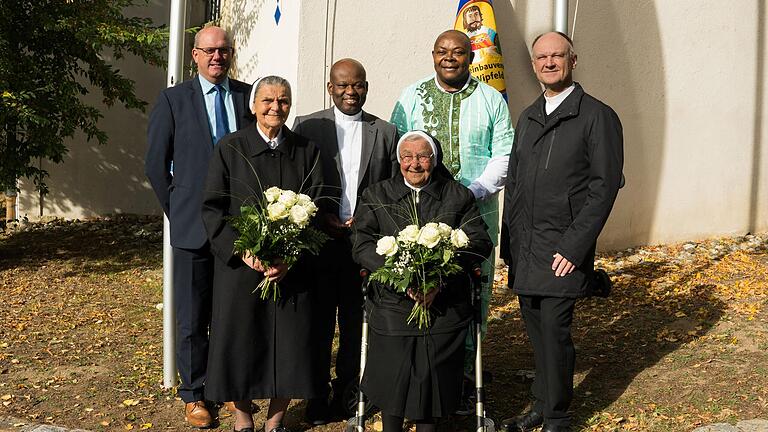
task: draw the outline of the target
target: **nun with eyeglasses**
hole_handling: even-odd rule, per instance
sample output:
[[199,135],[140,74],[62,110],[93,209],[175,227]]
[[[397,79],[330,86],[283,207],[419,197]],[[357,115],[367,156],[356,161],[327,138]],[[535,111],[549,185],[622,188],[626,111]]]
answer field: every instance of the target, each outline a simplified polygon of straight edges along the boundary
[[[464,341],[472,314],[471,287],[466,273],[450,278],[443,286],[423,295],[413,287],[404,294],[398,292],[392,287],[376,282],[370,284],[366,307],[369,313],[368,358],[362,380],[362,390],[372,403],[382,410],[383,432],[402,432],[405,417],[415,424],[418,432],[434,431],[440,418],[451,415],[459,405],[463,377]],[[413,214],[415,209],[420,226],[430,222],[441,222],[463,230],[469,238],[469,244],[460,255],[460,262],[467,272],[491,253],[493,247],[472,192],[453,178],[444,165],[439,142],[422,130],[404,133],[397,144],[397,153],[400,171],[395,177],[370,186],[364,192],[355,214],[354,259],[365,268],[373,272],[384,264],[385,258],[376,252],[377,242],[382,236],[395,236],[405,227],[414,223]],[[432,313],[432,325],[421,330],[415,321],[407,322],[415,302],[429,306]]]
[[[215,148],[209,166],[202,213],[215,261],[212,318],[205,398],[217,401],[234,401],[234,430],[238,432],[255,432],[250,403],[255,399],[270,399],[264,431],[269,432],[284,432],[283,417],[291,399],[305,399],[322,396],[325,384],[312,354],[316,349],[312,336],[314,282],[305,256],[289,269],[283,263],[265,268],[258,256],[233,254],[233,245],[239,235],[228,221],[229,217],[238,215],[246,197],[262,197],[265,190],[273,186],[316,197],[321,189],[322,179],[318,148],[311,142],[291,132],[285,125],[291,106],[291,87],[285,79],[277,76],[267,76],[253,84],[250,105],[257,120],[254,124],[224,137]],[[280,282],[280,298],[261,300],[259,293],[253,291],[264,277]]]

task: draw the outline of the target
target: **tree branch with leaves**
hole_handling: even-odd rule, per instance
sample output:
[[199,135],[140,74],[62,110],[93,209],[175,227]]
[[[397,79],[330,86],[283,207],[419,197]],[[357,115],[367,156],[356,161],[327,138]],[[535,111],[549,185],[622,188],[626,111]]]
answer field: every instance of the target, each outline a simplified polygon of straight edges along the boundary
[[97,125],[102,116],[99,108],[83,103],[83,97],[91,91],[101,91],[103,103],[109,108],[118,103],[129,109],[144,110],[147,104],[135,95],[135,82],[122,74],[113,63],[130,55],[138,57],[148,64],[159,66],[164,64],[168,32],[164,27],[154,25],[149,18],[124,16],[126,8],[148,4],[148,0],[0,0],[0,190],[16,188],[16,180],[23,177],[33,180],[37,190],[44,194],[48,191],[45,181],[48,173],[37,164],[40,159],[61,163],[68,150],[65,142],[79,131],[90,141],[95,139],[99,144],[105,144],[109,138]]

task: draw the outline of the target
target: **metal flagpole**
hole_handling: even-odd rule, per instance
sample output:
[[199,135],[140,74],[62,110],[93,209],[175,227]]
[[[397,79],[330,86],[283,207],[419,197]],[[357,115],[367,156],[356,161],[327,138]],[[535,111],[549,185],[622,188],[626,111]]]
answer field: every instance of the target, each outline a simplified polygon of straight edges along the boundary
[[554,29],[565,34],[568,34],[568,0],[554,0]]
[[[172,248],[170,244],[170,225],[167,214],[164,218],[163,233],[163,387],[170,388],[177,384],[176,375],[175,347],[176,341],[175,308],[173,290],[173,271]],[[186,19],[186,0],[171,0],[169,24],[168,66],[167,73],[167,86],[172,87],[180,81],[183,73],[183,65],[184,31]]]

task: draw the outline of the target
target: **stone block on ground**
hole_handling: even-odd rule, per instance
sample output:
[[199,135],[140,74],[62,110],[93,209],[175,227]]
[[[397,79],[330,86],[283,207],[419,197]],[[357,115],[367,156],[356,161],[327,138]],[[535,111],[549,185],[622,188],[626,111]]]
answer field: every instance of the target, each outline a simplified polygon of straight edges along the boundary
[[714,424],[703,426],[696,429],[692,432],[741,432],[736,427],[726,423],[717,423]]
[[737,423],[736,428],[741,432],[768,432],[768,420],[758,419],[749,420],[741,421]]

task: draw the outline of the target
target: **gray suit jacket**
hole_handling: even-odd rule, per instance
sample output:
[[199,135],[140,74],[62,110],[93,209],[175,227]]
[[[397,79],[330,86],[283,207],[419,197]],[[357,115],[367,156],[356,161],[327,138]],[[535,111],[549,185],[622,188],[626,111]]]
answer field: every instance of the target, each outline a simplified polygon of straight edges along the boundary
[[[304,116],[297,117],[293,127],[294,132],[312,141],[320,148],[323,167],[324,187],[322,196],[327,197],[321,204],[324,210],[338,215],[341,196],[342,176],[342,169],[336,132],[335,120],[333,107]],[[395,126],[373,115],[363,111],[362,116],[362,146],[357,195],[358,200],[365,188],[371,184],[390,178],[400,171],[396,153],[398,135]]]

